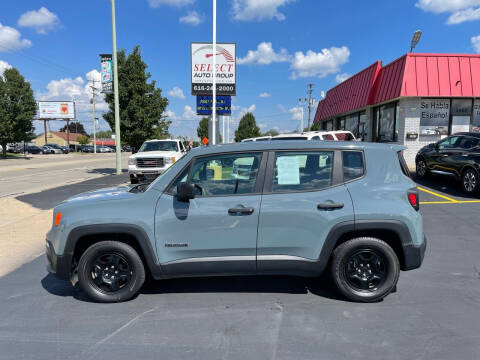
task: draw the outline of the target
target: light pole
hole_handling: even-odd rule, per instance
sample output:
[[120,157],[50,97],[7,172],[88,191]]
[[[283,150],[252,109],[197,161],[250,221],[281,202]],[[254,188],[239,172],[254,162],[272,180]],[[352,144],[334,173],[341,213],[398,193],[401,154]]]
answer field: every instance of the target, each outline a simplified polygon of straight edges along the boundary
[[212,105],[212,145],[216,145],[216,0],[213,0],[213,42],[212,46],[213,46],[212,56],[213,60],[213,81],[212,88],[213,92]]
[[303,132],[304,128],[304,106],[307,101],[307,98],[299,98],[299,106],[301,109],[302,114],[301,121],[301,131],[299,132]]
[[421,37],[422,33],[422,31],[421,30],[417,30],[413,35],[411,42],[410,52],[413,52],[414,49],[418,43]]
[[114,101],[115,123],[115,131],[116,153],[116,174],[120,175],[122,171],[121,156],[121,146],[120,129],[119,106],[118,81],[117,57],[116,40],[116,31],[115,8],[115,0],[111,0],[112,24],[112,40],[113,50],[112,48],[113,56],[113,67],[114,77],[113,81],[114,89]]

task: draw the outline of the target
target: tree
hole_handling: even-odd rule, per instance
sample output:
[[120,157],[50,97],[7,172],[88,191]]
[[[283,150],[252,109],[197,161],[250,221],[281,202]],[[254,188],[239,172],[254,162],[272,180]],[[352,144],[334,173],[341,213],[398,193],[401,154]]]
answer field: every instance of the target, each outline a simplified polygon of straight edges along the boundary
[[14,142],[27,141],[32,138],[34,129],[33,124],[33,119],[36,113],[37,107],[33,93],[29,82],[26,81],[16,68],[11,68],[4,71],[3,78],[0,73],[0,143],[3,148],[2,156],[6,158],[6,145],[10,142]]
[[264,133],[263,132],[263,136],[273,136],[271,137],[279,135],[279,132],[275,129],[271,129],[269,130]]
[[310,128],[310,131],[320,131],[320,122],[316,122],[318,123],[313,123]]
[[[109,130],[107,131],[98,131],[96,134],[96,138],[103,139],[111,139],[112,133],[113,132]],[[94,136],[91,133],[90,137]]]
[[[73,133],[86,134],[86,132],[83,125],[79,122],[70,122],[68,126],[70,134],[71,133]],[[66,132],[67,126],[68,125],[64,125],[59,131],[62,132]]]
[[208,123],[209,119],[205,117],[203,117],[200,121],[197,130],[197,134],[201,141],[204,137],[206,137],[208,138]]
[[244,139],[249,138],[257,137],[261,136],[260,130],[256,123],[254,115],[250,112],[247,112],[241,119],[239,123],[238,128],[235,132],[235,142],[239,142]]
[[82,135],[77,137],[77,141],[78,141],[80,145],[87,145],[89,142],[90,141],[88,136],[86,135]]
[[[121,141],[137,149],[141,146],[143,142],[151,138],[163,135],[168,135],[168,129],[171,122],[165,119],[162,115],[168,104],[168,99],[161,96],[162,90],[156,87],[156,81],[147,82],[151,76],[147,70],[147,64],[142,60],[140,47],[136,46],[131,53],[127,56],[124,49],[117,52],[118,71],[119,83],[119,97]],[[111,129],[115,129],[114,102],[114,94],[106,94],[105,99],[109,106],[109,112],[103,115],[104,119],[109,123]]]

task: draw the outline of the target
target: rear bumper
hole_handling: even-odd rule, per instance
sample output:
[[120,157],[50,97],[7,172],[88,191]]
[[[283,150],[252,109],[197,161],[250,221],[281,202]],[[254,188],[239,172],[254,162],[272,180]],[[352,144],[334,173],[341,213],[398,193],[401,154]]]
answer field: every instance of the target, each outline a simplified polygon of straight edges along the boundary
[[402,270],[411,270],[416,269],[420,267],[423,261],[426,249],[427,244],[427,240],[424,235],[424,242],[419,246],[409,245],[403,246],[404,260],[404,266]]
[[70,280],[70,271],[71,261],[70,257],[62,256],[57,255],[54,250],[53,245],[47,239],[46,244],[47,271],[52,274],[61,279],[66,280]]

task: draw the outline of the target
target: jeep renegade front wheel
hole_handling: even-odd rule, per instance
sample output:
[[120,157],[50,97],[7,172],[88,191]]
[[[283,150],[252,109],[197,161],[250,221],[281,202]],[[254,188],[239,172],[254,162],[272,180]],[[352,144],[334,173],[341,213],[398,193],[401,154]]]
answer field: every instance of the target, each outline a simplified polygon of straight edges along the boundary
[[338,246],[334,251],[332,265],[332,273],[334,281],[341,293],[350,300],[364,302],[374,302],[382,299],[389,294],[396,285],[399,277],[400,266],[399,261],[394,251],[388,244],[381,240],[374,238],[364,237],[350,240]]
[[99,302],[120,302],[128,300],[136,295],[145,281],[145,270],[141,259],[136,251],[130,246],[124,243],[113,241],[102,241],[92,245],[84,252],[79,261],[78,270],[79,284],[82,290],[93,300]]

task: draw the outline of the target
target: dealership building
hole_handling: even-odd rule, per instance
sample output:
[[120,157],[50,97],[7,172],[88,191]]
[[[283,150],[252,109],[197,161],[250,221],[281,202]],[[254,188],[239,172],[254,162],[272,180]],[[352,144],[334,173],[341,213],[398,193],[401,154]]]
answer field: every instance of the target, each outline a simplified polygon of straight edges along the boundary
[[328,91],[324,99],[318,103],[314,123],[319,124],[321,130],[349,130],[364,141],[401,144],[406,146],[405,159],[409,165],[414,165],[415,157],[418,150],[427,144],[435,142],[448,135],[463,131],[480,132],[480,55],[462,54],[431,54],[409,53],[384,66],[378,61]]

